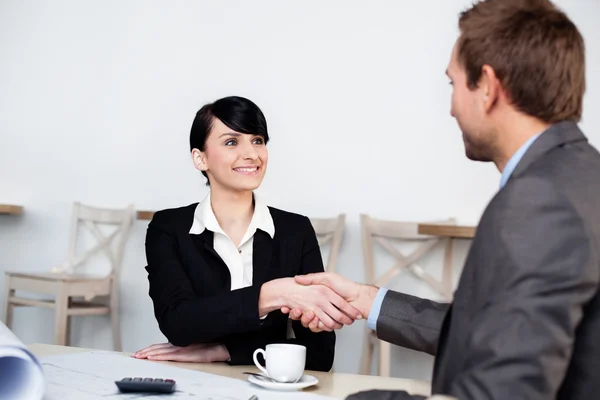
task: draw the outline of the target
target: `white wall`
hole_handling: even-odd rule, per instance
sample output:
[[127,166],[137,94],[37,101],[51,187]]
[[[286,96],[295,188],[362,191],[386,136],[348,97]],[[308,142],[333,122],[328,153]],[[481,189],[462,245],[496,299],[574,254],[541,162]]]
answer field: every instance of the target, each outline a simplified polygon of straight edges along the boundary
[[[498,185],[499,175],[492,165],[471,163],[464,157],[460,133],[449,114],[450,90],[444,71],[456,33],[456,16],[471,0],[399,1],[306,1],[293,3],[277,1],[106,1],[102,2],[7,0],[0,2],[0,203],[24,204],[27,213],[20,217],[0,216],[0,270],[32,271],[49,268],[65,259],[71,203],[76,200],[104,206],[121,206],[133,201],[138,209],[159,209],[193,203],[206,193],[202,178],[190,162],[187,139],[193,116],[202,104],[233,93],[253,99],[266,113],[271,136],[269,173],[261,191],[271,205],[312,216],[331,216],[343,211],[349,215],[339,272],[356,280],[363,280],[358,213],[367,213],[383,219],[429,220],[454,216],[464,223],[475,223]],[[157,328],[147,290],[143,244],[147,222],[136,221],[127,249],[122,282],[124,350],[131,351],[164,339]],[[599,28],[593,25],[600,17],[600,5],[595,0],[560,1],[587,38],[588,85],[583,126],[593,144],[600,141],[600,77]],[[52,342],[52,313],[45,310],[17,309],[14,332],[26,342]],[[335,369],[341,372],[357,372],[364,321],[339,332]],[[79,319],[74,326],[75,345],[110,349],[110,332],[105,317]],[[430,378],[431,357],[406,350],[394,349],[394,376]],[[393,287],[426,297],[433,294],[405,274]],[[426,263],[433,272],[441,264],[435,257]],[[468,246],[464,242],[456,257],[461,260]]]

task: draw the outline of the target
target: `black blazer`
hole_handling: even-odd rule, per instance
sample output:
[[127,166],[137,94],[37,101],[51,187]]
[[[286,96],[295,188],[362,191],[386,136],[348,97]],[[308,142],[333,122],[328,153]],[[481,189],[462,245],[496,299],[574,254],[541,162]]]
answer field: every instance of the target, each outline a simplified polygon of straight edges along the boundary
[[200,235],[189,234],[198,202],[185,207],[160,211],[155,214],[147,229],[146,242],[147,269],[149,282],[149,294],[154,304],[154,312],[161,331],[174,346],[185,346],[195,343],[223,343],[231,355],[230,364],[253,364],[252,357],[254,351],[271,343],[297,343],[307,347],[306,369],[322,371],[329,371],[333,364],[335,337],[333,332],[312,333],[297,321],[292,324],[296,339],[286,339],[288,317],[277,310],[261,320],[258,314],[258,298],[263,283],[274,279],[302,274],[325,271],[315,232],[307,217],[269,207],[275,228],[274,239],[260,229],[255,232],[253,244],[253,286],[231,291],[231,280],[228,267],[213,248],[213,233],[207,229]]

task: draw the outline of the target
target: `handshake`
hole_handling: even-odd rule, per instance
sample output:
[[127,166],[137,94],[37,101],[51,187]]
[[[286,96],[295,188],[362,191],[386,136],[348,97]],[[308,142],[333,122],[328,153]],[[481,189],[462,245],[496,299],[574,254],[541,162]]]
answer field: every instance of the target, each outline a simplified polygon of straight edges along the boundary
[[349,325],[358,319],[367,319],[374,299],[379,289],[371,285],[360,284],[334,273],[325,272],[296,276],[293,281],[287,292],[287,305],[280,308],[281,312],[288,314],[291,319],[301,321],[302,325],[314,332],[329,331],[336,329],[341,329],[343,325]]

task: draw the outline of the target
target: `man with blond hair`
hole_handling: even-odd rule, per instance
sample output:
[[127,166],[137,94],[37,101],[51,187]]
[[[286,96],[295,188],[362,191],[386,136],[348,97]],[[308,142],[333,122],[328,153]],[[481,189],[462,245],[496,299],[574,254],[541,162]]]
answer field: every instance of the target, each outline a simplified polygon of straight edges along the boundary
[[[500,189],[482,215],[452,304],[442,304],[373,286],[361,285],[334,274],[314,274],[295,278],[301,283],[327,285],[359,309],[381,340],[436,355],[431,393],[453,396],[461,400],[505,399],[578,400],[597,398],[600,394],[600,156],[577,126],[582,114],[582,102],[585,89],[585,54],[582,36],[569,18],[548,0],[487,0],[478,2],[459,16],[460,35],[456,43],[446,72],[453,86],[451,113],[461,129],[467,157],[473,160],[494,162],[501,174]],[[349,396],[353,400],[393,400],[423,398],[402,392],[372,390]],[[291,316],[316,331],[324,328],[309,310],[292,310]]]

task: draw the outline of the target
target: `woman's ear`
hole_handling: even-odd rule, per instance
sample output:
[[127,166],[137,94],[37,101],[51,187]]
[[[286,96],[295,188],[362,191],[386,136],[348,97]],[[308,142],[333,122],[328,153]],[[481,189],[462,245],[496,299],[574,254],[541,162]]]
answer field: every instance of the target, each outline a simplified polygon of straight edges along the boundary
[[195,148],[193,149],[192,150],[192,158],[195,168],[201,171],[206,171],[207,168],[206,163],[206,157],[205,153],[196,148]]

